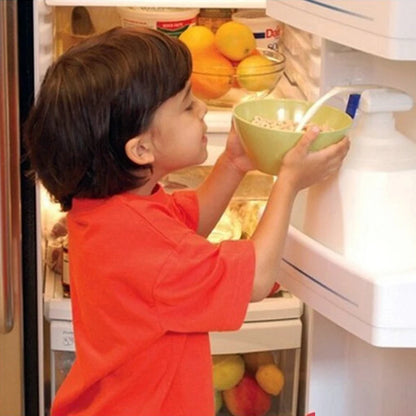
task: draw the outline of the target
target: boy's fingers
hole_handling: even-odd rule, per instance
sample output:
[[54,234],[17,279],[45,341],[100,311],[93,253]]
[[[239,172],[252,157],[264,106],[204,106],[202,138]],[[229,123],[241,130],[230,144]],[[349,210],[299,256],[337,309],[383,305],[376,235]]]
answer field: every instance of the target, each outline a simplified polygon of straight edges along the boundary
[[310,146],[312,142],[316,139],[320,132],[320,130],[318,126],[311,126],[303,135],[299,141],[297,145],[298,148],[303,150],[304,152],[308,152]]
[[337,154],[343,158],[345,157],[348,152],[350,146],[350,142],[348,136],[344,136],[342,140],[338,142],[331,146],[328,146],[328,152],[332,152],[335,154]]

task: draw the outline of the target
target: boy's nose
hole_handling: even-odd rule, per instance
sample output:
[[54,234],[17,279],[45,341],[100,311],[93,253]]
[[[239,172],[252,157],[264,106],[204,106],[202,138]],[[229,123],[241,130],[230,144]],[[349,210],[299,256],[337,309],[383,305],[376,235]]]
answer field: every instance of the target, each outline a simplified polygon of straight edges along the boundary
[[202,100],[198,99],[197,98],[198,108],[198,113],[202,119],[205,116],[208,110],[207,105]]

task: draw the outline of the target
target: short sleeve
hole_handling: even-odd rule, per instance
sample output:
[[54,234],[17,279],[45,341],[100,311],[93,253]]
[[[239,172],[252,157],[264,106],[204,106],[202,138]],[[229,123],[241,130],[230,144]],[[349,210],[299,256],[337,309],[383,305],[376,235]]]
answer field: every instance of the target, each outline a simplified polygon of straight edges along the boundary
[[237,330],[243,322],[251,296],[254,276],[255,263],[254,246],[251,240],[225,241],[217,245],[211,243],[196,234],[190,233],[177,248],[166,263],[155,287],[155,296],[157,308],[162,327],[166,330],[180,332],[200,332],[230,330]]
[[182,191],[177,191],[172,194],[172,209],[176,214],[177,218],[181,220],[186,226],[196,231],[199,221],[199,208],[197,196],[195,190],[180,190]]

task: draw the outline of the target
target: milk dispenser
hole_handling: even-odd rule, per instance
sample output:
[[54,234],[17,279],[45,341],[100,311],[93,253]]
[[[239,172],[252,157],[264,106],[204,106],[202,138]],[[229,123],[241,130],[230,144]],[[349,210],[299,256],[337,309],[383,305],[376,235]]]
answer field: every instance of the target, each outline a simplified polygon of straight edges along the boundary
[[[381,89],[367,90],[361,95],[359,109],[355,125],[349,133],[351,147],[341,170],[336,177],[311,188],[308,193],[304,227],[304,232],[324,245],[341,254],[348,260],[376,273],[389,273],[416,268],[416,217],[415,213],[416,201],[416,143],[396,130],[393,112],[409,111],[413,104],[410,95],[395,90]],[[400,249],[396,248],[399,241]]]

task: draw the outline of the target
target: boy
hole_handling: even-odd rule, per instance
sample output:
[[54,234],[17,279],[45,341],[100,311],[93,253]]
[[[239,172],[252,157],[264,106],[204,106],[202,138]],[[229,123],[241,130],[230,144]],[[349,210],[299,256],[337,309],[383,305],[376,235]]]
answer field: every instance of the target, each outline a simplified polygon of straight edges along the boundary
[[315,129],[306,133],[296,147],[287,154],[263,216],[251,240],[227,241],[215,246],[205,239],[216,224],[245,173],[254,168],[242,149],[236,132],[231,129],[226,146],[207,179],[198,189],[166,194],[158,183],[162,177],[175,170],[202,163],[207,158],[206,106],[192,95],[190,86],[191,62],[189,51],[181,42],[150,29],[133,30],[117,28],[89,40],[65,53],[48,70],[26,126],[26,142],[33,169],[39,179],[68,215],[72,310],[77,359],[53,402],[52,416],[210,416],[214,415],[209,331],[236,330],[241,326],[249,302],[264,299],[276,281],[292,205],[299,190],[327,177],[338,169],[348,149],[348,139],[319,152],[309,153],[307,148],[319,132]]

